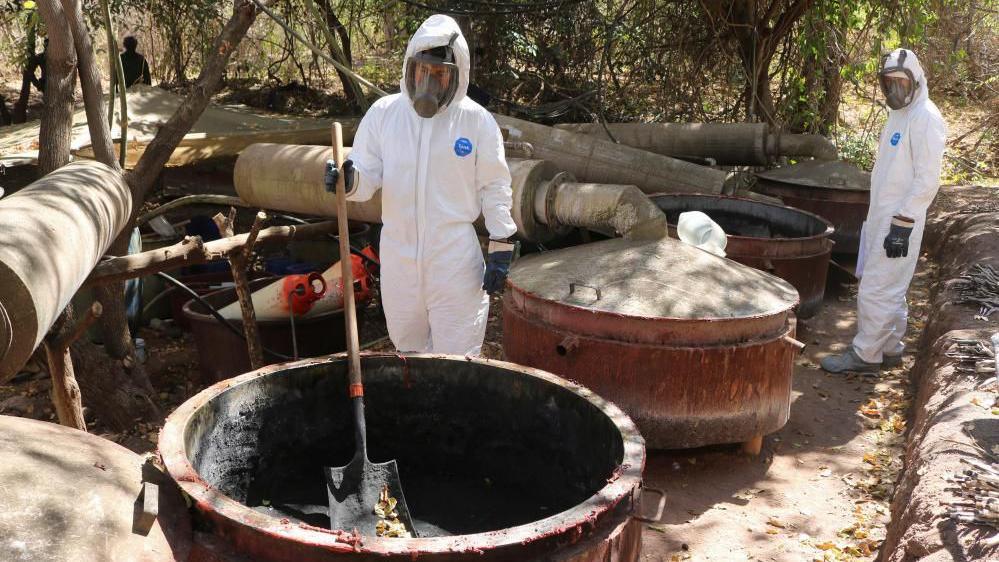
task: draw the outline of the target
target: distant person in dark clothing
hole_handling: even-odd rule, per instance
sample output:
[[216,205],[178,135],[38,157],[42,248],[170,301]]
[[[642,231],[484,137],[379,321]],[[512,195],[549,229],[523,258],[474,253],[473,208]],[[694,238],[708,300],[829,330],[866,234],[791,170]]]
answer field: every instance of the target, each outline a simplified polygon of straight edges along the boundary
[[151,85],[151,79],[149,67],[144,56],[136,52],[138,42],[134,36],[126,36],[123,41],[124,52],[120,54],[126,89],[135,84],[140,83]]

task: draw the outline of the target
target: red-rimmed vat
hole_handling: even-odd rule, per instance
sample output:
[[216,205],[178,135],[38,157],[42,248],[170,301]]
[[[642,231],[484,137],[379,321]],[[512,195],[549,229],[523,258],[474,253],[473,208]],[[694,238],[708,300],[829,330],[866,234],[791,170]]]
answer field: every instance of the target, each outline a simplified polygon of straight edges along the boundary
[[615,239],[523,257],[512,269],[503,300],[503,342],[507,359],[576,380],[618,405],[634,419],[651,449],[685,448],[720,443],[758,443],[761,436],[781,428],[788,420],[794,357],[801,344],[793,339],[796,327],[792,310],[799,301],[795,289],[781,279],[671,239],[652,241]]
[[671,234],[675,236],[677,220],[681,213],[689,211],[702,211],[721,226],[727,236],[726,258],[768,272],[789,282],[799,292],[800,302],[794,313],[800,318],[808,318],[814,315],[822,305],[833,244],[830,238],[834,232],[832,224],[820,216],[799,209],[741,198],[692,194],[668,194],[651,197],[667,216]]
[[193,503],[195,526],[231,558],[276,561],[378,560],[483,561],[557,560],[561,561],[638,560],[642,525],[634,518],[642,493],[641,476],[645,460],[644,441],[626,414],[587,389],[544,372],[507,363],[450,356],[362,355],[369,451],[372,460],[397,458],[406,498],[422,538],[380,538],[327,528],[324,466],[344,465],[354,451],[352,424],[347,394],[347,363],[342,355],[271,366],[214,385],[184,403],[169,417],[161,435],[160,449],[167,471]]
[[861,228],[866,219],[870,198],[870,174],[845,161],[827,161],[807,160],[794,165],[758,173],[759,180],[754,189],[764,194],[779,198],[787,205],[814,213],[826,219],[833,224],[836,230],[832,237],[835,253],[856,254],[859,248]]

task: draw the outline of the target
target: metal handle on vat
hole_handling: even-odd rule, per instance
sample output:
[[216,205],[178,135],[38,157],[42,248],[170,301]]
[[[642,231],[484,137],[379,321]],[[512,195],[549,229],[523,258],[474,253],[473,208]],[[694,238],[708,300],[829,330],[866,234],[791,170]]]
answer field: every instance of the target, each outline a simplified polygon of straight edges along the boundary
[[136,500],[136,507],[133,511],[133,533],[139,534],[145,536],[151,531],[152,527],[158,516],[158,507],[159,489],[157,484],[147,481],[143,481],[139,496]]
[[648,487],[643,484],[642,487],[642,499],[644,499],[646,491],[658,495],[658,502],[657,500],[655,515],[650,517],[640,513],[634,516],[637,520],[648,523],[656,523],[661,519],[664,512],[666,500],[666,494],[664,490],[657,488]]
[[806,344],[790,336],[786,335],[781,339],[793,347],[798,351],[803,350],[806,346]]
[[596,300],[600,300],[602,296],[601,290],[597,287],[578,282],[569,282],[569,291],[570,295],[574,294],[577,286],[592,289],[596,294]]

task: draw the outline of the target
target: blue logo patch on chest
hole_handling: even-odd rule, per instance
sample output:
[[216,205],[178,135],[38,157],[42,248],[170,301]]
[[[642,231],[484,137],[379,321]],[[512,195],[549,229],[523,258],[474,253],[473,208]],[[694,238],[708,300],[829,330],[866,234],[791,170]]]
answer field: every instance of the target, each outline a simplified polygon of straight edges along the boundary
[[896,132],[891,136],[890,140],[890,144],[893,146],[897,146],[900,141],[902,136],[900,132]]
[[454,151],[456,155],[460,157],[464,157],[470,154],[473,149],[473,145],[470,140],[464,137],[459,137],[454,144]]

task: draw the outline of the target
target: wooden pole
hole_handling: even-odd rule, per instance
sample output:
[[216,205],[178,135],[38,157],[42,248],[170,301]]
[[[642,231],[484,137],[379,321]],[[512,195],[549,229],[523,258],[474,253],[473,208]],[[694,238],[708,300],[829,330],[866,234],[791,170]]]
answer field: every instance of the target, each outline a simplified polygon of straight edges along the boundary
[[81,392],[76,377],[69,349],[71,344],[85,333],[89,327],[103,313],[100,302],[94,302],[84,317],[72,327],[65,325],[73,319],[70,313],[64,313],[61,319],[64,326],[51,332],[43,342],[48,362],[49,371],[52,381],[52,397],[58,420],[60,424],[84,431],[87,430],[82,408]]
[[[232,252],[228,257],[237,295],[242,313],[244,332],[246,338],[251,368],[255,370],[264,366],[263,352],[261,343],[246,272],[252,256],[253,246],[267,217],[264,211],[259,211],[256,216],[252,227],[240,252]],[[232,206],[227,217],[220,213],[213,217],[222,235],[228,238],[233,237],[233,226],[236,210]]]
[[[342,269],[341,281],[343,285],[343,295],[346,326],[347,346],[352,385],[361,383],[361,370],[359,354],[359,340],[356,316],[356,305],[354,297],[352,262],[349,241],[349,233],[344,176],[342,172],[338,177],[336,185],[337,223],[338,222],[340,258]],[[343,140],[342,125],[336,121],[333,125],[333,144],[335,164],[338,168],[342,168],[345,158]]]
[[[100,262],[93,270],[84,284],[84,288],[149,275],[157,272],[226,259],[235,254],[242,252],[248,241],[249,233],[203,243],[199,237],[186,237],[181,241],[173,245],[136,254],[110,258]],[[260,230],[253,246],[257,248],[262,246],[282,244],[294,240],[319,238],[335,233],[337,228],[336,221],[328,221],[305,225],[275,226]]]

